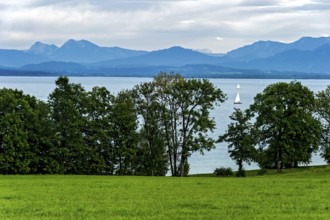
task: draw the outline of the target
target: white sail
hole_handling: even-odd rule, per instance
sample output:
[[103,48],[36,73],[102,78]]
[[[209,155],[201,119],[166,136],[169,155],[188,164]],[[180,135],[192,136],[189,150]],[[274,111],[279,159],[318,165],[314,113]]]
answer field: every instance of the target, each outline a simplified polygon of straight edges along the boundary
[[237,94],[235,99],[234,104],[241,104],[241,102],[239,92],[240,86],[238,83],[237,88]]
[[234,104],[241,104],[241,102],[239,92],[238,92],[235,99]]

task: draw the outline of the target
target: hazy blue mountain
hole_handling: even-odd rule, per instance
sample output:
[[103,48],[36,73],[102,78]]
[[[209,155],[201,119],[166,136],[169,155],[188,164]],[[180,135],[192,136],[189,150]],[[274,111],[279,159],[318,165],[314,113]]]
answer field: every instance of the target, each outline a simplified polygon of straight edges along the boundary
[[288,44],[288,48],[291,49],[306,50],[311,51],[316,49],[326,44],[330,44],[330,37],[321,37],[317,38],[309,37],[303,37],[298,40],[292,43]]
[[12,72],[19,72],[18,74],[28,73],[30,75],[35,73],[39,74],[46,73],[57,74],[64,73],[70,75],[102,75],[107,76],[111,75],[138,76],[151,76],[161,71],[169,71],[180,72],[186,75],[200,76],[202,75],[210,77],[216,76],[221,77],[227,73],[232,77],[241,76],[245,78],[251,76],[266,77],[278,75],[289,74],[298,78],[300,74],[310,78],[309,73],[330,73],[330,37],[322,37],[318,38],[304,37],[296,41],[288,44],[279,42],[269,41],[259,41],[253,44],[242,47],[232,51],[223,56],[219,56],[207,55],[208,50],[201,50],[203,53],[193,50],[184,48],[177,46],[166,49],[158,50],[150,52],[125,49],[117,47],[101,47],[93,43],[86,40],[69,40],[60,47],[54,45],[37,42],[31,46],[29,50],[0,50],[0,69],[6,69],[11,68]]
[[29,53],[50,58],[53,53],[57,50],[59,49],[56,45],[52,44],[51,45],[45,44],[41,42],[35,42],[30,48],[30,49],[26,51],[29,52]]
[[85,63],[92,63],[111,59],[124,58],[128,57],[137,56],[147,53],[146,51],[140,51],[125,49],[118,47],[100,47],[95,44],[85,40],[76,41],[71,39],[65,43],[57,50],[51,54],[50,58],[51,60],[68,62]]
[[263,59],[254,60],[247,62],[236,62],[226,63],[227,67],[228,66],[239,68],[257,69],[267,71],[273,70],[282,71],[293,71],[309,73],[330,73],[330,44],[326,44],[319,47],[312,51],[294,49],[282,52],[270,57]]
[[47,59],[41,56],[36,55],[28,53],[23,51],[15,50],[8,50],[0,49],[0,64],[1,66],[10,67],[16,67],[29,64],[33,64],[47,61]]
[[311,51],[325,44],[330,43],[330,37],[321,37],[317,38],[307,37],[303,37],[296,41],[291,43],[285,43],[270,41],[259,41],[250,45],[247,45],[237,49],[231,51],[226,54],[225,57],[238,61],[249,61],[258,59],[262,59],[273,56],[282,52],[294,49]]
[[46,62],[38,64],[31,64],[23,66],[20,69],[19,67],[20,70],[31,71],[40,71],[54,73],[76,74],[84,74],[86,71],[87,70],[85,66],[77,63],[69,62],[64,62],[52,61],[48,61],[50,62]]
[[271,56],[272,56],[285,50],[287,45],[283,43],[271,41],[259,41],[251,45],[247,45],[237,49],[230,51],[224,56],[233,60],[246,61],[265,58]]
[[[41,68],[29,68],[32,70],[16,69],[4,70],[0,68],[0,75],[13,76],[58,76],[62,75],[73,76],[121,76],[148,77],[152,77],[156,75],[161,71],[172,72],[178,72],[185,77],[206,78],[244,78],[275,79],[273,78],[282,79],[317,79],[315,78],[324,79],[330,79],[330,74],[320,73],[308,73],[292,71],[270,71],[230,68],[221,66],[200,64],[201,65],[186,65],[181,67],[165,66],[155,66],[133,67],[111,67],[95,69],[79,69],[80,67],[66,71],[70,68],[59,69],[53,68],[53,72],[45,71]],[[58,63],[61,67],[65,66],[65,63]],[[74,68],[76,66],[72,64]]]
[[110,67],[129,66],[137,66],[135,67],[144,66],[162,66],[160,65],[169,66],[182,66],[188,64],[212,64],[219,63],[219,58],[210,56],[204,54],[190,49],[187,49],[177,46],[161,50],[153,51],[143,55],[139,56],[122,59],[118,59],[101,62],[94,64],[94,66]]

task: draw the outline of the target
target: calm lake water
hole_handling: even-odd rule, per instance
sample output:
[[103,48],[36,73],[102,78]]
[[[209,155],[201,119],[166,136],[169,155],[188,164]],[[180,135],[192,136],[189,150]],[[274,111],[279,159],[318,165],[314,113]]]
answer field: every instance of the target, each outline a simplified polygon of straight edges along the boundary
[[[217,128],[211,136],[215,138],[226,131],[227,126],[230,122],[229,115],[232,114],[234,107],[238,107],[242,109],[246,109],[253,103],[253,99],[257,93],[262,92],[267,85],[277,82],[289,82],[292,80],[252,79],[209,79],[213,84],[224,92],[227,96],[227,100],[212,111],[212,117],[214,117],[217,123]],[[216,149],[206,152],[202,155],[199,153],[195,153],[189,158],[190,168],[190,173],[192,174],[213,172],[215,168],[221,167],[231,167],[236,170],[237,166],[228,155],[226,143],[216,144]],[[54,90],[56,77],[0,77],[0,88],[15,88],[23,91],[28,94],[36,96],[39,99],[46,101],[50,93]],[[135,85],[152,80],[152,78],[143,78],[109,77],[71,77],[70,82],[79,83],[87,90],[91,90],[95,86],[104,86],[111,92],[115,94],[124,89],[131,89]],[[323,90],[330,84],[330,80],[298,80],[304,85],[315,92]],[[240,86],[240,94],[242,105],[234,105],[234,100],[237,92],[236,87],[239,82]],[[314,155],[311,165],[320,165],[325,163],[319,155]],[[256,164],[246,165],[245,166],[246,169],[255,169],[259,167]]]

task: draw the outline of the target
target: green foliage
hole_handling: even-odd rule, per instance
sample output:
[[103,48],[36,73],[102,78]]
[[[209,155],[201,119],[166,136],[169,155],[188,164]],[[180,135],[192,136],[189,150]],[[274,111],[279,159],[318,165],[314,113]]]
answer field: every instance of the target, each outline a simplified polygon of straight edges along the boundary
[[153,81],[161,110],[161,120],[163,132],[165,135],[165,144],[167,148],[171,172],[173,176],[184,176],[186,163],[188,163],[188,159],[192,152],[199,151],[203,153],[204,150],[210,150],[214,148],[215,140],[209,137],[208,133],[212,132],[215,128],[215,121],[209,115],[210,111],[215,105],[225,101],[225,96],[220,89],[215,88],[208,80],[186,79],[177,74],[172,74],[160,73]]
[[243,169],[239,169],[236,173],[235,175],[238,177],[246,177],[246,171]]
[[237,108],[235,108],[233,114],[229,117],[233,121],[228,125],[228,129],[225,134],[219,137],[219,143],[224,141],[228,143],[228,151],[232,159],[235,160],[238,167],[237,177],[244,177],[245,175],[243,168],[243,162],[249,163],[253,161],[256,153],[254,146],[255,142],[255,138],[252,131],[252,125],[249,121],[251,117],[249,111],[244,112]]
[[[2,90],[0,108],[1,115],[0,128],[0,162],[1,172],[6,174],[49,173],[78,174],[146,175],[166,175],[168,168],[170,154],[175,153],[176,175],[187,175],[189,171],[189,165],[187,159],[191,152],[204,149],[211,149],[213,141],[201,133],[213,130],[215,123],[208,119],[209,109],[220,94],[220,90],[214,90],[211,84],[191,81],[198,84],[189,84],[179,75],[174,77],[164,74],[165,78],[161,77],[150,85],[144,84],[132,91],[122,91],[116,96],[111,95],[107,89],[95,87],[89,93],[79,84],[70,83],[68,77],[59,77],[56,81],[56,88],[49,96],[48,103],[44,103],[24,94],[20,91]],[[180,96],[180,91],[184,92],[186,85],[195,99],[187,99],[188,103],[184,103],[184,98]],[[170,97],[179,110],[172,111],[164,100],[165,97]],[[179,142],[171,143],[175,134],[180,134],[173,139],[184,139]],[[178,121],[174,128],[168,125],[172,120]],[[143,123],[138,132],[138,115]],[[177,86],[176,97],[170,92]],[[172,84],[173,79],[182,85]],[[205,106],[200,100],[206,99]],[[195,85],[199,92],[194,91]],[[170,153],[170,149],[177,149]],[[215,91],[215,95],[209,93]],[[169,116],[175,116],[174,120]]]
[[113,158],[114,152],[110,144],[112,139],[111,135],[113,131],[112,114],[112,105],[114,98],[106,88],[102,87],[94,87],[87,95],[85,114],[86,125],[83,132],[84,140],[88,147],[88,168],[84,173],[99,174],[114,174],[114,165]]
[[57,158],[59,162],[61,173],[71,173],[82,174],[85,170],[89,168],[88,159],[88,147],[84,141],[83,131],[85,130],[86,122],[85,118],[83,117],[86,103],[86,93],[83,87],[79,84],[69,83],[69,79],[66,77],[59,77],[56,81],[56,88],[50,95],[48,100],[51,110],[51,117],[54,123],[54,127],[56,138]]
[[268,172],[266,168],[260,168],[262,169],[258,170],[257,175],[260,176],[267,174],[267,172]]
[[328,162],[326,163],[330,163],[330,84],[324,91],[320,91],[316,96],[316,111],[320,121],[321,121],[322,125],[321,146],[322,152],[321,156]]
[[36,100],[33,96],[29,102],[33,109],[33,118],[25,118],[27,124],[28,138],[28,142],[30,146],[30,152],[29,174],[39,174],[58,173],[60,168],[57,160],[56,160],[55,137],[55,132],[53,124],[50,118],[50,110],[49,106],[45,103],[41,101]]
[[25,174],[30,171],[29,165],[31,161],[31,147],[28,138],[35,134],[29,134],[30,121],[33,121],[35,117],[33,110],[34,106],[29,105],[37,104],[30,96],[24,95],[22,91],[7,89],[1,89],[0,92],[0,172],[3,174],[17,174],[15,173]]
[[166,152],[164,127],[161,120],[162,116],[163,108],[158,101],[158,95],[156,89],[156,84],[152,83],[145,83],[135,86],[133,92],[137,110],[139,116],[141,121],[141,128],[139,133],[140,151],[141,165],[138,171],[141,175],[162,176],[166,174],[168,170],[168,156]]
[[216,168],[214,172],[215,175],[221,177],[229,177],[234,175],[234,173],[232,169],[233,168],[227,167],[229,168],[221,167],[220,168]]
[[297,166],[299,162],[307,164],[311,161],[312,152],[316,152],[318,148],[320,136],[320,122],[313,116],[314,111],[315,101],[313,94],[307,87],[303,86],[298,82],[294,81],[290,83],[281,82],[273,84],[265,88],[263,92],[256,95],[254,102],[250,108],[256,115],[256,119],[255,126],[258,131],[258,141],[264,156],[259,163],[261,167],[276,167],[279,173],[285,167]]
[[136,130],[137,128],[137,117],[135,108],[132,96],[129,91],[122,91],[115,97],[114,102],[112,108],[112,118],[113,130],[111,135],[112,137],[111,145],[114,152],[113,162],[116,164],[115,169],[115,174],[120,175],[131,175],[135,174],[139,162],[137,158],[138,148],[138,142]]
[[[220,89],[215,88],[207,79],[185,79],[178,74],[159,73],[152,82],[135,86],[133,90],[123,91],[113,96],[105,87],[94,87],[89,93],[79,84],[70,83],[68,77],[59,77],[56,81],[56,87],[50,95],[47,103],[41,101],[20,91],[8,89],[0,89],[0,174],[47,174],[52,173],[114,175],[140,175],[163,176],[170,170],[173,176],[186,176],[190,172],[188,159],[193,152],[213,149],[216,140],[210,137],[216,126],[214,119],[210,117],[210,111],[225,100],[225,96]],[[320,119],[323,126],[321,142],[323,152],[322,156],[329,161],[329,100],[330,88],[318,94],[316,103],[312,92],[297,82],[279,83],[268,86],[263,92],[255,97],[255,102],[248,111],[243,112],[237,108],[230,117],[233,122],[228,125],[228,130],[218,141],[227,141],[229,154],[239,166],[238,176],[244,176],[243,162],[257,161],[261,167],[276,167],[280,170],[284,167],[291,167],[301,163],[309,163],[312,153],[318,149],[321,131]],[[251,117],[250,112],[256,115],[254,127],[250,121]],[[313,117],[316,104],[319,120]],[[258,150],[251,147],[257,143],[261,146]]]
[[51,118],[54,124],[55,138],[55,145],[57,149],[57,160],[60,166],[60,172],[67,174],[105,174],[128,175],[136,174],[136,170],[140,162],[137,158],[138,151],[137,142],[137,119],[135,106],[130,92],[126,91],[122,91],[116,96],[111,95],[109,91],[103,87],[94,87],[91,92],[86,92],[80,84],[69,83],[68,77],[61,77],[55,82],[57,86],[49,98],[49,104],[51,111]]

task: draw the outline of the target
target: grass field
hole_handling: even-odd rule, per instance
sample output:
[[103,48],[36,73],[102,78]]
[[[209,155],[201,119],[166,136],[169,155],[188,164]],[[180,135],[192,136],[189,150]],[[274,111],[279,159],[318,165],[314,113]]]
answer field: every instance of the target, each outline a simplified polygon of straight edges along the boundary
[[102,176],[60,176],[55,175],[37,176],[0,176],[0,219],[298,219],[330,219],[330,166],[304,168],[290,170],[281,175],[273,174],[262,176],[254,176],[255,172],[248,172],[249,177],[241,178],[190,177],[186,178],[160,177],[124,177]]

